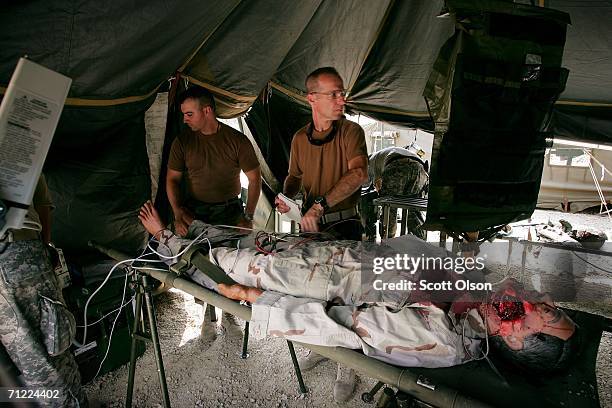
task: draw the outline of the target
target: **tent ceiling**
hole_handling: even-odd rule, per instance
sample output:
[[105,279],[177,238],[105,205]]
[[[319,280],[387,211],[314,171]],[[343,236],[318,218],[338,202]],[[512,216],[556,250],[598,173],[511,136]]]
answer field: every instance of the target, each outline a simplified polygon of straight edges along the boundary
[[[437,17],[443,5],[443,0],[314,0],[289,2],[282,0],[137,0],[130,2],[78,0],[35,0],[24,2],[9,0],[0,7],[0,95],[8,82],[19,57],[27,54],[32,60],[73,78],[73,85],[50,151],[46,172],[55,196],[62,198],[57,210],[66,225],[60,225],[61,247],[84,248],[88,239],[98,238],[101,243],[124,247],[133,245],[133,233],[140,227],[134,215],[139,205],[150,197],[148,167],[146,161],[144,114],[160,86],[178,72],[184,78],[211,89],[217,96],[220,115],[225,118],[245,113],[270,85],[279,104],[291,105],[296,119],[291,128],[260,120],[259,128],[275,130],[256,135],[262,151],[267,151],[271,167],[282,174],[288,139],[308,115],[303,95],[305,74],[320,66],[336,66],[352,94],[348,106],[354,112],[360,112],[382,120],[429,129],[433,128],[422,95],[429,73],[442,44],[454,33],[452,20]],[[606,0],[539,0],[546,6],[570,13],[571,21],[562,65],[570,70],[569,80],[553,117],[554,132],[566,139],[612,143],[612,5]],[[100,237],[73,234],[85,225],[104,224]],[[125,198],[120,211],[107,205],[110,191]]]
[[[287,2],[283,0],[155,1],[117,2],[63,1],[11,2],[0,11],[2,59],[0,63],[0,84],[6,84],[19,56],[26,54],[35,61],[74,78],[69,105],[108,105],[142,101],[175,72],[180,71],[194,82],[211,88],[219,97],[222,116],[234,116],[245,112],[268,83],[272,83],[299,100],[305,75],[318,66],[333,65],[339,70],[352,94],[350,108],[375,116],[395,115],[394,120],[429,128],[422,92],[428,73],[442,43],[453,33],[450,19],[437,18],[443,1],[402,0],[382,0],[374,2],[364,0]],[[591,130],[593,123],[609,122],[612,105],[612,28],[612,6],[609,1],[547,0],[544,5],[570,13],[573,23],[569,29],[563,65],[571,70],[567,86],[559,104],[561,114],[556,116],[565,137],[612,142],[612,126]],[[577,126],[583,127],[580,135],[566,134]],[[600,120],[593,121],[591,113]]]

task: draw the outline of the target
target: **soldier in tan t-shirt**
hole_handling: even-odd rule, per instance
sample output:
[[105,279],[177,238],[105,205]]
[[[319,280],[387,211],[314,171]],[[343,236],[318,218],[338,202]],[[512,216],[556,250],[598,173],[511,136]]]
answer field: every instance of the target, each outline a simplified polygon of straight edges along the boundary
[[[305,213],[300,222],[303,231],[325,231],[340,239],[360,240],[362,230],[356,208],[360,193],[360,186],[368,179],[367,172],[368,160],[364,132],[359,125],[344,118],[345,93],[342,80],[334,67],[319,68],[306,78],[307,97],[312,109],[312,122],[297,132],[292,141],[289,166],[289,173],[284,183],[283,193],[292,199],[302,187],[305,194]],[[278,196],[275,201],[281,214],[290,209]]]
[[[168,165],[166,184],[168,198],[174,214],[176,232],[183,237],[187,232],[188,226],[194,218],[216,225],[223,224],[252,228],[252,219],[261,189],[261,175],[258,161],[252,145],[245,135],[218,121],[215,114],[214,100],[210,92],[202,88],[192,87],[185,91],[180,98],[184,121],[190,128],[176,137],[172,145]],[[237,196],[241,193],[240,174],[241,169],[246,174],[249,184],[246,209],[243,213],[242,203]],[[181,196],[181,179],[185,178],[187,189],[187,197]]]

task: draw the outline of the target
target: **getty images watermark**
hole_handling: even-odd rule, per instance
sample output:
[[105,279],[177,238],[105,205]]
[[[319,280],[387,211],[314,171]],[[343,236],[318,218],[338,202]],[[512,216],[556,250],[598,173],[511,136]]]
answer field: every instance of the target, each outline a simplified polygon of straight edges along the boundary
[[[479,272],[485,268],[485,259],[477,256],[473,257],[429,256],[422,254],[418,256],[397,253],[393,256],[377,256],[372,258],[372,272],[379,277],[373,280],[372,288],[377,291],[411,291],[415,290],[428,291],[481,291],[492,290],[492,284],[488,282],[476,282],[460,277],[467,272]],[[460,276],[453,276],[453,273]]]
[[449,302],[468,298],[477,299],[496,291],[503,280],[510,278],[520,281],[527,290],[545,293],[555,302],[581,302],[610,304],[612,300],[612,246],[597,249],[539,243],[506,241],[486,242],[454,249],[456,253],[418,240],[408,237],[380,244],[361,244],[361,300],[365,302],[382,302],[398,307],[410,303],[426,301]]

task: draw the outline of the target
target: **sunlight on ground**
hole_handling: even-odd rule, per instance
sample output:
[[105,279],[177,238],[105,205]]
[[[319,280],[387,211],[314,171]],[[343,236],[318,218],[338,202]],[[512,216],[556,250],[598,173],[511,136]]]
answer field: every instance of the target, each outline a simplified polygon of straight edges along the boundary
[[180,347],[190,341],[199,337],[200,335],[200,329],[203,319],[203,307],[200,305],[195,303],[194,297],[172,287],[170,291],[178,294],[183,298],[183,302],[185,313],[188,318],[188,320],[185,325],[185,329],[182,334],[179,346]]

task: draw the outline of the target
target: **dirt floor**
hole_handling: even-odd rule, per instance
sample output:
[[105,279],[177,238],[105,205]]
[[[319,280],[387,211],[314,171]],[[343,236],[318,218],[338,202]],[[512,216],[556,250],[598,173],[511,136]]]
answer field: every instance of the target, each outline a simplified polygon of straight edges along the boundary
[[[339,405],[333,401],[332,390],[336,372],[336,364],[328,361],[303,374],[310,393],[303,395],[299,393],[286,342],[275,338],[268,338],[258,341],[251,339],[249,343],[250,358],[244,360],[240,358],[241,344],[241,331],[234,326],[230,331],[224,329],[212,344],[204,344],[199,335],[203,319],[202,306],[195,303],[193,297],[173,290],[155,297],[158,317],[161,345],[172,407],[334,407]],[[127,365],[119,369],[96,379],[85,387],[93,407],[124,407],[127,378]],[[144,355],[138,359],[134,398],[134,407],[162,407],[162,401],[152,346],[148,346]],[[597,364],[598,387],[602,407],[612,407],[612,335],[605,333],[601,342]],[[565,219],[574,225],[583,225],[606,230],[612,230],[612,221],[602,216],[566,214],[548,211],[536,211],[532,222]],[[358,376],[357,389],[352,399],[341,407],[374,407],[361,401],[360,395],[375,384],[374,380]],[[611,304],[581,306],[592,312],[612,316]]]

